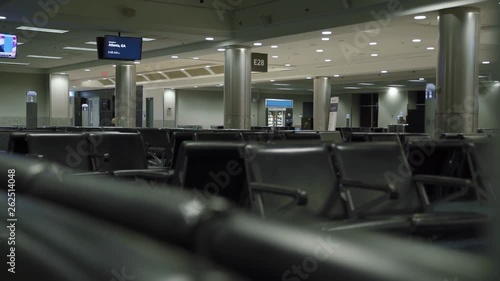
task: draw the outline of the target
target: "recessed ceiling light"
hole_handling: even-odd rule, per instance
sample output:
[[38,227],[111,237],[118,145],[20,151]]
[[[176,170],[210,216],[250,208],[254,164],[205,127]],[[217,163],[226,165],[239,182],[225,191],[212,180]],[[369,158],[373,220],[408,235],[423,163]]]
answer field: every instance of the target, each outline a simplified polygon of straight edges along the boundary
[[6,20],[6,17],[4,16],[0,16],[0,20]]
[[270,82],[275,82],[275,80],[270,80]]
[[93,81],[89,79],[89,80],[86,81],[91,82]]
[[307,80],[311,80],[313,78],[311,77],[306,77]]
[[323,31],[322,34],[325,35],[330,35],[333,33],[330,31]]
[[416,80],[415,79],[411,80],[407,80],[410,82],[426,82],[423,80],[419,80],[421,79]]
[[212,66],[207,65],[206,68],[210,68]]
[[484,65],[489,64],[490,64],[490,61],[483,61],[482,64],[486,64]]
[[404,85],[394,84],[390,84],[386,86],[390,87],[404,87]]
[[145,42],[155,41],[157,39],[153,38],[149,38],[146,37],[142,38],[142,41]]
[[66,73],[58,73],[61,75],[66,75]]
[[388,73],[388,71],[386,70],[382,70],[381,73],[384,74]]
[[276,83],[272,85],[279,86],[290,86],[291,84],[280,83]]
[[16,65],[26,65],[24,66],[30,65],[30,63],[26,63],[12,62],[4,62],[0,61],[0,64]]
[[412,42],[417,43],[419,43],[423,40],[419,39],[413,39]]
[[280,57],[276,55],[275,55],[271,57],[274,58],[276,59]]
[[327,37],[324,37],[320,39],[323,41],[328,41],[331,39]]
[[290,67],[292,65],[290,64],[285,64],[286,67]]
[[329,59],[325,59],[325,62],[331,62],[333,60]]
[[419,78],[420,81],[425,81],[425,78]]
[[17,45],[19,46],[25,44],[23,42],[19,42],[18,40]]
[[48,28],[43,28],[24,26],[20,26],[15,29],[22,30],[24,30],[40,32],[52,33],[56,33],[61,34],[69,32],[69,30],[52,29]]
[[95,41],[87,41],[89,42],[85,42],[85,44],[93,45],[97,45],[97,42]]
[[435,47],[428,47],[425,49],[430,50],[435,50]]
[[194,88],[198,88],[198,86],[194,86]]
[[116,68],[117,65],[113,65],[113,68]]
[[426,19],[426,16],[422,15],[417,15],[419,16],[415,16],[414,19],[417,20],[422,20]]
[[378,44],[377,42],[370,42],[369,44],[370,46],[374,46]]
[[226,51],[225,50],[224,48],[220,48],[218,49],[217,50],[217,51],[222,52]]
[[321,53],[325,51],[321,49],[319,49],[315,51],[318,53]]
[[335,75],[333,76],[337,78],[341,76],[337,74],[335,74]]
[[212,37],[206,37],[205,40],[210,41],[216,40]]
[[89,48],[73,47],[63,47],[63,49],[68,50],[84,51],[89,51],[94,52],[98,50],[93,48]]
[[176,59],[180,58],[176,55],[171,56],[172,59]]
[[138,61],[134,61],[134,64],[140,64],[142,62]]
[[83,70],[86,72],[90,72],[92,70],[88,69]]
[[259,42],[256,42],[252,45],[257,46],[262,46],[263,44]]
[[372,86],[376,84],[372,83],[358,83],[358,85],[368,86]]
[[277,45],[273,45],[272,44],[271,48],[275,49],[279,47]]
[[378,54],[374,53],[375,54],[371,54],[372,57],[378,57]]
[[181,71],[185,71],[185,69],[183,68],[181,69],[179,70]]
[[344,89],[353,89],[351,90],[362,89],[359,87],[344,87]]
[[201,58],[197,57],[193,57],[194,60],[199,60]]
[[27,55],[27,57],[34,58],[47,59],[51,59],[58,60],[63,58],[61,57],[49,56],[33,55]]

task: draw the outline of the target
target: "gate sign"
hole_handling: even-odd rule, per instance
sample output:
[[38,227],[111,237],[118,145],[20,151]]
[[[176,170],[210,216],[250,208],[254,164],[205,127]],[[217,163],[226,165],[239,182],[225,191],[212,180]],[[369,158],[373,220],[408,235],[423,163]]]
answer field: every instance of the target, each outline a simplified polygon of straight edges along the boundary
[[251,70],[253,72],[268,72],[268,54],[258,53],[252,53],[251,55],[251,59],[252,63]]

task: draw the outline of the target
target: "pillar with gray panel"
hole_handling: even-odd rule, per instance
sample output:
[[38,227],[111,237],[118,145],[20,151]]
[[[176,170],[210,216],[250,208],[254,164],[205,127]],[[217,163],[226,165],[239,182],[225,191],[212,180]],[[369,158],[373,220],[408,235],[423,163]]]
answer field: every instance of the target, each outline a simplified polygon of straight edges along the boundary
[[478,125],[478,91],[479,57],[480,13],[479,9],[467,7],[459,7],[439,11],[439,52],[437,78],[435,137],[443,133],[476,133]]
[[132,128],[137,127],[137,99],[136,76],[136,65],[124,63],[116,65],[116,102],[115,106],[116,126],[119,127],[127,127]]
[[38,125],[38,116],[37,107],[38,109],[37,100],[37,93],[33,91],[28,91],[27,93],[26,114],[26,128],[29,129],[36,129]]
[[225,53],[225,72],[224,95],[224,129],[251,129],[251,48],[246,46],[227,46]]
[[330,110],[331,88],[331,79],[328,77],[316,77],[314,80],[314,90],[313,121],[313,129],[317,131],[326,131],[328,130]]

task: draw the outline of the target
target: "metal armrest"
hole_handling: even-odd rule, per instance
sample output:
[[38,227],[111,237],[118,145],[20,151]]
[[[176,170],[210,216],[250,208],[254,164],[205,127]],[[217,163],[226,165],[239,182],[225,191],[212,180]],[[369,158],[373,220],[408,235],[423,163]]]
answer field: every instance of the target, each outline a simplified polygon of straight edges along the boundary
[[342,184],[343,186],[347,186],[350,188],[358,188],[377,191],[381,191],[389,193],[390,197],[388,198],[393,199],[398,199],[399,197],[399,193],[394,185],[390,184],[386,185],[377,185],[369,183],[359,181],[349,180],[342,180]]
[[420,182],[424,184],[447,185],[461,186],[463,187],[474,188],[474,185],[472,181],[468,179],[457,178],[441,176],[429,175],[415,175],[414,177],[415,181]]
[[254,191],[286,196],[294,198],[298,206],[302,206],[307,205],[308,199],[307,192],[299,189],[295,190],[288,189],[277,185],[259,183],[251,182],[250,185],[250,190]]
[[149,181],[161,181],[166,183],[170,183],[173,176],[173,170],[161,169],[146,169],[144,170],[128,170],[112,171],[112,175],[116,177],[141,179]]

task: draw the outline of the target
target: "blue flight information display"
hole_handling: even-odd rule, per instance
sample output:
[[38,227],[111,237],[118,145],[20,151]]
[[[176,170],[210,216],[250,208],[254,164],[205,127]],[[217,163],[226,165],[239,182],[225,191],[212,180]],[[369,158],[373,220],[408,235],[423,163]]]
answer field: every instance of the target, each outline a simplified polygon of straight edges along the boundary
[[142,56],[142,38],[129,37],[111,36],[105,36],[103,41],[102,52],[102,59],[123,60],[131,60],[129,61],[141,60]]

